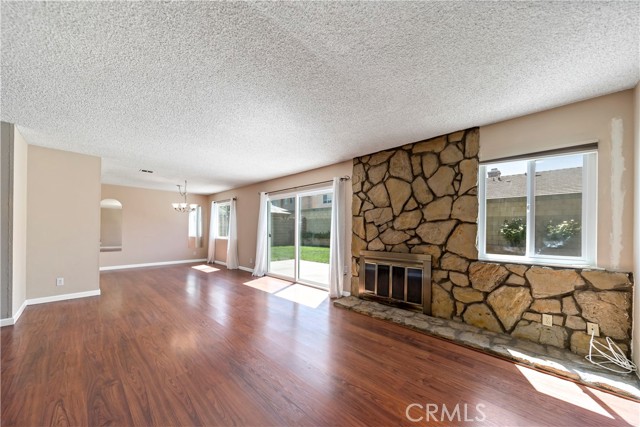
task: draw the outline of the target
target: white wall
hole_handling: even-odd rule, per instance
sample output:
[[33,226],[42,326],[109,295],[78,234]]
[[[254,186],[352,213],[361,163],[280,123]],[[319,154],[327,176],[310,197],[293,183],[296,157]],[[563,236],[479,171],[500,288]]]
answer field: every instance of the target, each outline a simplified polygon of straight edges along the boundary
[[[634,91],[635,109],[634,113],[635,125],[635,142],[634,153],[635,163],[634,214],[634,276],[635,280],[633,312],[632,347],[632,353],[634,361],[639,368],[640,366],[640,284],[640,243],[640,84],[638,84]],[[638,374],[640,377],[640,370]]]
[[27,273],[27,189],[28,144],[14,125],[14,164],[13,187],[13,258],[12,262],[13,266],[12,275],[13,275],[12,310],[12,316],[14,320],[26,299]]

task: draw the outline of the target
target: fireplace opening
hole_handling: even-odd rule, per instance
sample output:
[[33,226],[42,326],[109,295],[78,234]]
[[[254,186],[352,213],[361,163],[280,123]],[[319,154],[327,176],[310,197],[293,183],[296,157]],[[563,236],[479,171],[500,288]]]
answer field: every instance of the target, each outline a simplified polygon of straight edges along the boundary
[[421,311],[426,314],[431,315],[431,256],[424,254],[411,254],[369,251],[362,251],[360,255],[360,268],[358,292],[358,297],[373,300],[402,308]]

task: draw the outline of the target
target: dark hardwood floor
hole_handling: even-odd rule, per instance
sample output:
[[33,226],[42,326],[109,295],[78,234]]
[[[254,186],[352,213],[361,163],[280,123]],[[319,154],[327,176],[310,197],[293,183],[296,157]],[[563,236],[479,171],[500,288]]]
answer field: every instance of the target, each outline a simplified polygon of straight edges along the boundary
[[314,310],[242,284],[253,279],[248,272],[224,270],[207,273],[182,265],[168,267],[106,272],[101,275],[102,296],[28,307],[16,325],[1,330],[1,426],[82,425],[90,426],[261,425],[395,425],[580,426],[639,425],[640,404],[526,368],[454,344],[332,306],[328,300]]

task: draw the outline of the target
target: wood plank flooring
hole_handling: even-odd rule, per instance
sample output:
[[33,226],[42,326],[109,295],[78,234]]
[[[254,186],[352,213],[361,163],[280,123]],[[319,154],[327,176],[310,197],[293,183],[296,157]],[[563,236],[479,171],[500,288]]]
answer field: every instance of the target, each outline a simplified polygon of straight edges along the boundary
[[328,300],[314,310],[242,284],[254,280],[247,272],[220,270],[208,273],[181,265],[167,267],[107,272],[101,274],[102,296],[27,307],[16,326],[1,329],[1,426],[79,425],[150,426],[225,425],[270,426],[363,425],[603,426],[640,425],[640,407],[638,403],[542,373],[389,323],[332,307]]

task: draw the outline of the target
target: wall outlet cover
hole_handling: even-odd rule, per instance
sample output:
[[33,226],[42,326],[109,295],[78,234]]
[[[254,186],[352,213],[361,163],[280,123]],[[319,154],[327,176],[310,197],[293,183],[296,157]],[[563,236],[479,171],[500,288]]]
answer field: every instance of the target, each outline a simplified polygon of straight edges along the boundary
[[598,324],[588,322],[587,325],[587,333],[590,337],[592,334],[592,333],[596,336],[600,336],[599,332],[599,328]]
[[62,277],[57,277],[56,280],[56,286],[63,286],[64,284],[64,278]]
[[549,314],[542,314],[542,324],[545,326],[552,326],[553,324],[553,316]]

